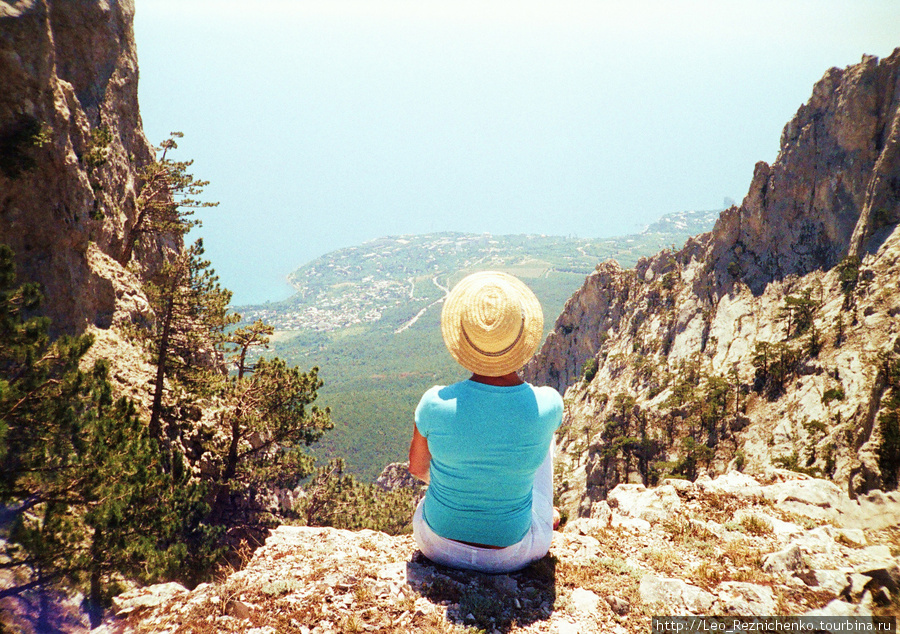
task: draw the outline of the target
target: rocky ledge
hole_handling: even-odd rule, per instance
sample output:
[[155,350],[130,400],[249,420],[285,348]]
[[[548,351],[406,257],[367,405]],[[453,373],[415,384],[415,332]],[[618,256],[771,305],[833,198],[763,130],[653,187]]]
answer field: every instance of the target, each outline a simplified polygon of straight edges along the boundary
[[715,479],[702,477],[695,482],[667,480],[660,486],[620,485],[603,501],[594,504],[590,517],[573,520],[555,535],[549,556],[519,572],[507,575],[487,575],[455,571],[432,564],[419,553],[411,536],[390,536],[376,532],[288,526],[278,527],[242,570],[190,590],[172,583],[133,590],[114,598],[114,613],[99,632],[250,632],[265,634],[287,631],[315,634],[355,632],[464,632],[647,633],[652,615],[745,615],[809,614],[866,616],[900,614],[900,495],[874,495],[852,501],[829,482],[782,471],[765,483],[734,470]]

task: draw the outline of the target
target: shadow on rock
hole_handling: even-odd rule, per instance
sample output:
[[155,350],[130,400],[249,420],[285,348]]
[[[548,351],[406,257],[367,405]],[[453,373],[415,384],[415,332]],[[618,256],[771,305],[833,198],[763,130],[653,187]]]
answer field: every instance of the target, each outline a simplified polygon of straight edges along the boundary
[[447,618],[450,622],[468,626],[475,626],[488,632],[497,631],[506,633],[513,629],[548,619],[553,610],[556,597],[555,573],[557,560],[553,555],[548,555],[518,572],[499,575],[452,569],[431,562],[417,550],[407,566],[407,581],[412,588],[433,603],[447,605]]

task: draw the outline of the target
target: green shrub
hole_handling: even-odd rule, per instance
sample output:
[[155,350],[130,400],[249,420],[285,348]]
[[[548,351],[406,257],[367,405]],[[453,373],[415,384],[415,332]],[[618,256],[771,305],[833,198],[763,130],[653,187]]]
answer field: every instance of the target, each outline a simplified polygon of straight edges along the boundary
[[893,490],[897,488],[900,474],[900,413],[895,409],[879,416],[879,424],[882,441],[878,450],[879,464],[884,490]]
[[33,150],[42,146],[49,142],[49,136],[43,125],[33,117],[28,117],[0,131],[0,170],[7,178],[14,179],[23,173],[34,168],[36,164],[33,154]]
[[411,532],[411,518],[415,506],[414,491],[408,488],[386,491],[374,484],[363,483],[347,472],[345,462],[339,458],[329,462],[327,466],[320,468],[310,482],[304,487],[306,495],[301,502],[297,511],[306,524],[312,526],[327,526],[352,530],[367,529],[376,530],[391,534],[402,534]]
[[[827,425],[823,422],[817,419],[815,419],[810,421],[806,421],[803,423],[804,427],[809,434],[813,435],[817,433],[825,433],[827,429]],[[823,398],[823,402],[826,402]]]
[[582,381],[586,383],[590,383],[596,375],[598,370],[598,363],[596,358],[591,358],[586,361],[582,367]]
[[861,261],[858,256],[852,255],[844,258],[837,266],[838,275],[841,291],[845,297],[843,308],[846,309],[850,307],[851,303],[851,298],[858,284]]

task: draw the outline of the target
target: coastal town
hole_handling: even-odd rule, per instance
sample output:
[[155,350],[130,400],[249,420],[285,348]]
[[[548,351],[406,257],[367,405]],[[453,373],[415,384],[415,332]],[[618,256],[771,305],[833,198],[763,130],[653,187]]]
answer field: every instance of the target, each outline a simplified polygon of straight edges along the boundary
[[[459,271],[477,268],[505,268],[526,266],[543,273],[559,265],[587,276],[593,269],[597,260],[586,249],[590,241],[546,236],[505,236],[496,238],[488,234],[478,235],[449,233],[384,238],[327,254],[291,274],[288,279],[298,292],[285,302],[244,308],[242,312],[245,322],[260,319],[273,325],[277,330],[327,332],[381,320],[387,311],[398,312],[396,328],[402,330],[428,307],[440,301],[448,290],[449,276]],[[570,252],[568,256],[554,256],[553,251]]]
[[336,250],[312,261],[290,274],[287,279],[297,292],[287,300],[238,308],[245,322],[261,319],[279,331],[325,333],[379,321],[390,315],[389,328],[401,333],[427,310],[439,303],[461,271],[496,268],[509,271],[527,278],[540,278],[554,271],[583,276],[590,274],[598,263],[610,258],[616,259],[624,266],[633,266],[639,255],[683,240],[711,228],[719,211],[695,212],[670,213],[638,234],[601,240],[570,236],[465,234],[452,232],[379,238],[357,246]]

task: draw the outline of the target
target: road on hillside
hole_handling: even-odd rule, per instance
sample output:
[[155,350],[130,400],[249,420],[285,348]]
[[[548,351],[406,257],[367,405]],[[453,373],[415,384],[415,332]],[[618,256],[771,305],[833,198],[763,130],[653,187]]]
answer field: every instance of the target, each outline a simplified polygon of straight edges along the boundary
[[439,289],[443,291],[443,296],[423,308],[413,317],[409,321],[399,328],[395,330],[395,334],[399,334],[412,326],[421,317],[426,313],[428,309],[444,301],[449,292],[449,288],[441,284],[438,280],[438,276],[436,276],[431,280]]

